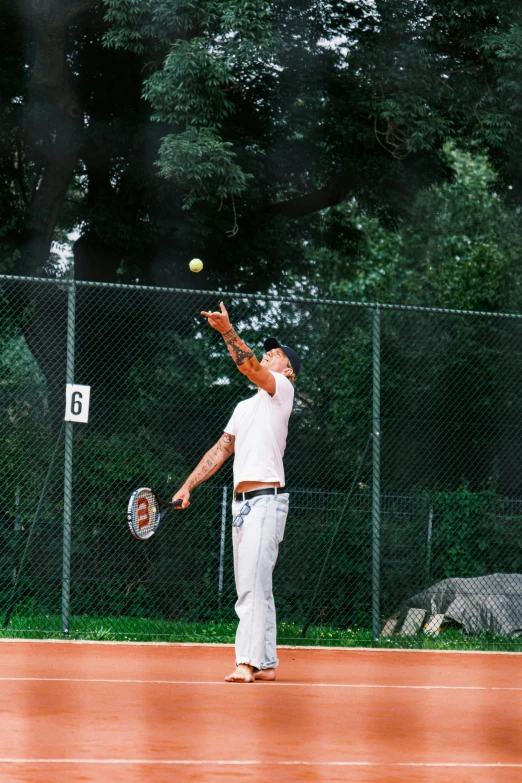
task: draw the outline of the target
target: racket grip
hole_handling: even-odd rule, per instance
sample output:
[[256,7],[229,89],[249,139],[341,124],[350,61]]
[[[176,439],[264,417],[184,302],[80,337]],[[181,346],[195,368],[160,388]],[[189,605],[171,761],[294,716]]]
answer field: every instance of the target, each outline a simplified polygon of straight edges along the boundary
[[169,504],[170,506],[174,508],[182,506],[183,501],[180,498],[170,503]]

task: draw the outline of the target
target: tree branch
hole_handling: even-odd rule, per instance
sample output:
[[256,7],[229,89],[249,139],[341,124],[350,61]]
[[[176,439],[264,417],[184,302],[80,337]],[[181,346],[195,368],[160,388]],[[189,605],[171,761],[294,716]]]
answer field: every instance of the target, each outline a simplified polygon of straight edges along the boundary
[[19,189],[24,206],[27,208],[29,204],[29,200],[26,186],[24,178],[24,166],[23,149],[19,133],[17,133],[15,138],[16,148],[16,165],[15,165]]
[[355,175],[350,174],[343,177],[338,177],[330,184],[316,191],[281,202],[274,203],[268,206],[265,211],[270,214],[278,214],[287,217],[297,218],[314,213],[323,209],[337,205],[347,198],[356,186],[357,180]]
[[[28,78],[28,91],[24,121],[27,144],[31,146],[35,159],[41,159],[42,170],[28,204],[25,231],[24,259],[23,266],[26,273],[33,273],[46,262],[62,204],[77,163],[81,146],[83,126],[83,108],[67,63],[66,50],[69,23],[73,17],[95,6],[99,0],[33,0],[25,6],[34,30],[35,48],[34,64]],[[41,156],[41,138],[47,139],[45,154]]]
[[22,12],[26,15],[27,19],[33,23],[51,25],[59,27],[67,24],[73,19],[99,4],[101,0],[32,0],[22,6]]
[[67,12],[67,21],[71,22],[70,21],[80,15],[94,7],[99,4],[99,0],[75,0],[71,3],[69,3],[69,8]]

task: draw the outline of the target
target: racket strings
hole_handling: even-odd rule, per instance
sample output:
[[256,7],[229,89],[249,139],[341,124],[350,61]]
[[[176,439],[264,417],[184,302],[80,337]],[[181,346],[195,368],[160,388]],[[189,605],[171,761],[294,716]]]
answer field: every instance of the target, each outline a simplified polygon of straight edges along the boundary
[[157,501],[154,494],[150,490],[144,489],[137,493],[132,505],[131,513],[132,519],[132,525],[138,536],[144,538],[153,533],[156,527],[160,515]]

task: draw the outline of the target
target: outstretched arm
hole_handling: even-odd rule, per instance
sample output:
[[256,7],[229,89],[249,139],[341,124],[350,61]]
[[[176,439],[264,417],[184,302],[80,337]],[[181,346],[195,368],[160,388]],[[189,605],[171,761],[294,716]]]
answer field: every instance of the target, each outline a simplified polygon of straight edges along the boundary
[[225,432],[218,441],[203,457],[195,469],[189,476],[178,492],[173,496],[172,500],[181,499],[183,502],[181,508],[187,508],[190,504],[190,492],[197,486],[205,481],[217,472],[222,465],[234,453],[234,447],[235,437]]
[[245,375],[256,385],[272,395],[276,392],[276,383],[272,374],[264,367],[260,363],[253,352],[237,334],[230,323],[228,313],[222,301],[220,307],[220,312],[204,312],[200,313],[207,317],[209,324],[221,334],[232,358],[241,373]]

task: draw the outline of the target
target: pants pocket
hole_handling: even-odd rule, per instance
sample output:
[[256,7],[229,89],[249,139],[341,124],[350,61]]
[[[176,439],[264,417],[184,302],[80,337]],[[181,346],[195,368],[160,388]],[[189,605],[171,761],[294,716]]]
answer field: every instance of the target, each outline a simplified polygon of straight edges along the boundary
[[278,502],[277,506],[276,515],[276,538],[278,545],[283,541],[286,523],[288,512],[288,503],[282,502]]

